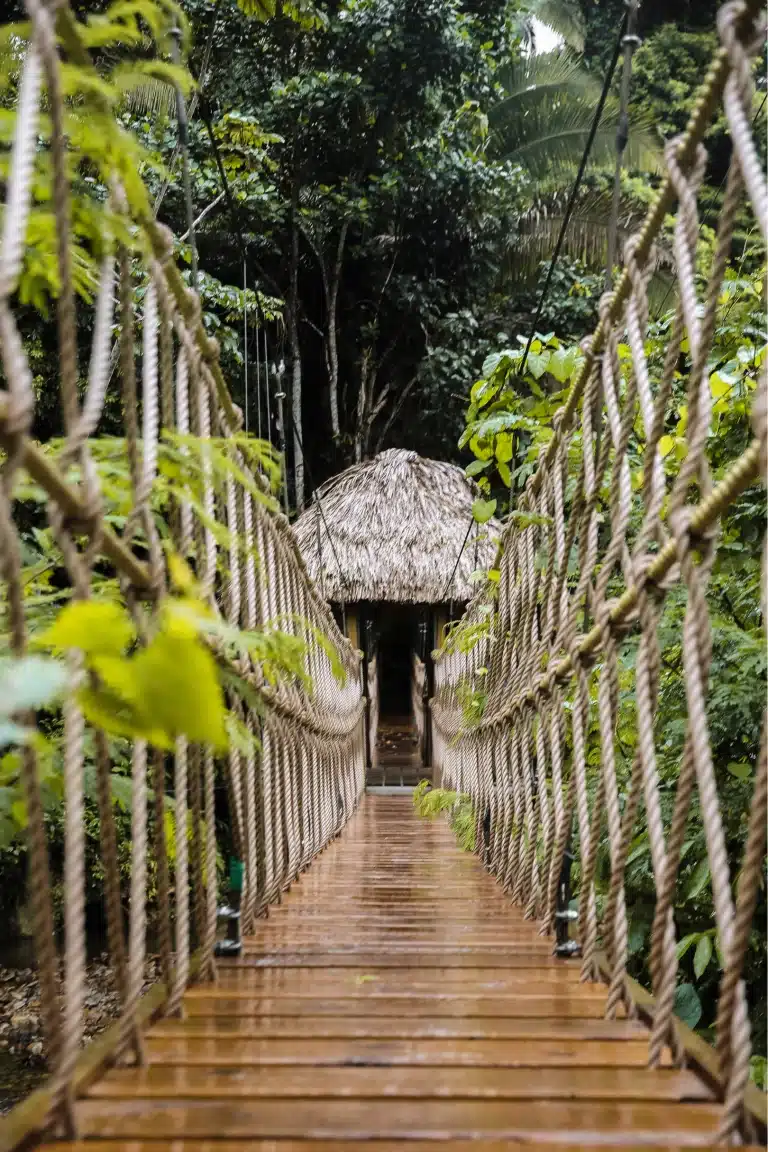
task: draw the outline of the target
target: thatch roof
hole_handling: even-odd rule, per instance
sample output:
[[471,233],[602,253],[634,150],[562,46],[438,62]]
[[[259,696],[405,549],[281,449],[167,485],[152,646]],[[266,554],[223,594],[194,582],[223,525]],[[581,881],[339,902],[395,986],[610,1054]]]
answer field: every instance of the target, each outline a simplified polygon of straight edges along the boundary
[[[472,522],[472,504],[480,492],[456,465],[422,458],[412,451],[390,449],[331,478],[320,488],[313,503],[293,526],[306,566],[328,601],[384,600],[417,603],[469,600],[478,587],[469,580],[474,569],[491,566],[501,525],[493,520],[482,526]],[[452,583],[451,578],[465,538],[467,538]]]

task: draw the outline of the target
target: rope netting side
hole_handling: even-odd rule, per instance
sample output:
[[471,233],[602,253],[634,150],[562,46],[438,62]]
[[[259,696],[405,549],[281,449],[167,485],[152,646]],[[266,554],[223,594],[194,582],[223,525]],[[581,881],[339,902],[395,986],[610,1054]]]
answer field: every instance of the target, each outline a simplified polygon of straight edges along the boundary
[[[549,934],[554,928],[557,890],[573,824],[578,866],[578,921],[583,980],[598,978],[598,948],[604,949],[611,973],[606,1013],[613,1016],[622,1002],[631,1009],[626,980],[629,934],[624,875],[641,818],[647,828],[656,902],[649,950],[655,1004],[648,1062],[658,1065],[666,1048],[683,1059],[673,1011],[678,969],[675,892],[693,806],[704,831],[718,941],[723,960],[717,1027],[724,1109],[718,1138],[728,1142],[740,1126],[751,1048],[743,969],[765,851],[766,798],[765,737],[756,767],[743,860],[728,860],[706,711],[712,647],[707,590],[718,541],[718,520],[743,491],[764,477],[766,429],[764,367],[755,400],[754,441],[715,484],[708,454],[712,405],[709,363],[737,215],[747,205],[766,240],[766,185],[752,136],[752,60],[765,44],[765,31],[755,6],[739,1],[723,5],[717,22],[723,47],[702,92],[686,136],[668,143],[665,154],[667,178],[660,197],[666,213],[675,201],[674,248],[679,302],[661,367],[648,361],[650,249],[665,216],[656,205],[642,231],[625,245],[623,278],[601,302],[599,328],[583,346],[584,364],[517,506],[520,514],[503,532],[499,583],[481,591],[435,661],[434,762],[444,784],[471,796],[477,816],[477,851],[508,892]],[[656,721],[661,663],[660,620],[672,587],[683,591],[685,608],[680,637],[687,715],[684,743],[671,811],[658,774]],[[711,263],[703,292],[696,277],[701,245],[697,198],[707,162],[702,137],[721,97],[734,146]],[[671,395],[687,341],[687,421],[679,466],[665,460],[660,445],[665,428],[679,421]],[[629,693],[621,645],[634,644],[631,692],[638,739],[626,769],[618,731],[620,699]],[[598,902],[598,855],[607,842],[609,879]],[[643,444],[640,470],[630,462],[630,442]]]
[[[183,1011],[183,994],[192,977],[213,980],[217,909],[217,778],[225,785],[232,844],[243,865],[242,913],[246,932],[338,832],[353,813],[365,783],[365,719],[358,654],[340,631],[305,569],[290,530],[245,439],[218,364],[218,345],[203,332],[199,298],[185,287],[172,258],[172,236],[158,225],[133,217],[115,173],[108,212],[122,221],[101,262],[85,391],[80,383],[71,251],[71,158],[63,128],[62,66],[51,11],[37,0],[29,0],[31,37],[22,73],[0,248],[0,354],[6,391],[0,392],[0,438],[5,452],[0,479],[0,566],[9,614],[11,655],[23,657],[28,642],[19,532],[14,522],[14,490],[27,468],[48,494],[48,519],[76,600],[93,598],[96,566],[113,565],[141,647],[152,642],[168,584],[156,492],[163,454],[170,442],[187,463],[166,524],[173,552],[187,562],[213,621],[231,629],[223,637],[213,629],[206,639],[226,680],[230,715],[239,721],[240,736],[222,756],[179,735],[172,756],[138,738],[131,746],[131,859],[129,925],[124,931],[107,733],[85,721],[74,691],[86,682],[82,654],[75,649],[67,657],[71,686],[64,703],[64,949],[60,959],[56,944],[47,836],[34,744],[23,747],[22,777],[27,803],[31,901],[47,1053],[52,1072],[48,1122],[74,1134],[73,1102],[82,1037],[86,963],[84,770],[87,740],[93,738],[110,957],[122,1008],[116,1059],[142,1062],[141,999],[146,977],[150,847],[154,849],[158,890],[152,908],[169,1013]],[[59,373],[65,436],[57,457],[42,452],[30,439],[35,392],[14,305],[31,205],[42,100],[49,118],[60,293],[57,301]],[[120,380],[130,506],[119,538],[104,518],[108,503],[92,448],[106,402],[114,325],[119,328]],[[239,636],[294,637],[304,674],[270,668],[255,655],[259,647],[226,638],[236,631]],[[164,816],[169,807],[177,832],[171,861]],[[133,305],[139,284],[145,289],[140,316]],[[34,715],[17,717],[34,728]]]

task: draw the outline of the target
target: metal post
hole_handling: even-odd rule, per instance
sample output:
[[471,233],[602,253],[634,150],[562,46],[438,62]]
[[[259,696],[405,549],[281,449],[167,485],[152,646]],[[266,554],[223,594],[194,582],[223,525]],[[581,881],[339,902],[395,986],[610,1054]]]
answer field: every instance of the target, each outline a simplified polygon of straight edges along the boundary
[[361,665],[362,670],[363,694],[366,703],[365,726],[365,750],[366,770],[370,771],[372,764],[371,733],[370,734],[371,704],[368,679],[369,667],[371,656],[371,622],[365,605],[361,602],[360,607],[360,629],[362,642],[363,658]]
[[[194,226],[194,214],[192,200],[191,181],[189,165],[188,122],[185,102],[180,88],[176,85],[176,107],[179,145],[182,157],[183,184],[191,258],[191,282],[194,292],[198,287],[198,260]],[[176,25],[171,30],[172,53],[173,63],[179,67],[181,63],[181,28]]]
[[289,513],[288,488],[288,477],[283,401],[286,395],[282,390],[282,377],[285,365],[281,361],[277,371],[278,381],[278,391],[276,395],[278,406],[278,432],[281,452],[283,459],[284,469],[283,500],[284,510],[287,517]]
[[270,401],[270,392],[267,339],[266,326],[263,333],[263,352],[264,374],[265,400],[266,430],[266,439],[272,444],[271,408]]
[[[244,418],[244,427],[246,435],[249,433],[249,406],[248,383],[248,326],[247,303],[247,266],[244,258],[243,263],[243,302],[244,346],[243,350],[244,356],[244,405],[245,409]],[[260,425],[260,408],[259,410],[259,427]],[[258,368],[257,370],[257,381],[258,379]]]
[[571,890],[570,885],[570,876],[572,864],[574,860],[572,849],[572,832],[570,831],[563,859],[560,877],[558,882],[557,899],[557,906],[555,914],[556,926],[556,942],[554,955],[564,957],[572,957],[580,953],[580,947],[577,942],[569,938],[569,923],[578,919],[578,911],[570,909]]
[[608,245],[605,290],[608,291],[612,288],[613,272],[617,249],[618,218],[620,203],[621,179],[624,155],[629,138],[629,101],[633,53],[642,42],[636,31],[639,0],[625,0],[626,14],[626,30],[621,42],[624,56],[620,98],[620,110],[616,138],[616,160],[611,213],[608,236]]

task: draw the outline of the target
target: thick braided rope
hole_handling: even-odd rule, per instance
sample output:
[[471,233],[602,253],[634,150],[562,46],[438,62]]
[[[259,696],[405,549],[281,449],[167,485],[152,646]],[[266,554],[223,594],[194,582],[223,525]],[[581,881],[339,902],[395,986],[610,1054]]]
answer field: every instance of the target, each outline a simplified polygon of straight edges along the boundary
[[[497,614],[482,644],[488,697],[480,724],[465,730],[461,715],[461,685],[474,685],[477,657],[448,645],[435,657],[435,694],[432,703],[435,763],[445,786],[467,788],[479,814],[489,812],[491,828],[477,843],[485,862],[529,913],[536,905],[535,868],[544,863],[543,932],[552,929],[559,876],[574,807],[579,821],[581,943],[585,953],[584,976],[594,975],[595,928],[592,885],[603,814],[607,818],[611,873],[603,920],[604,942],[612,971],[606,1012],[613,1016],[622,1002],[631,1010],[625,979],[629,928],[623,877],[643,801],[657,895],[650,962],[657,1005],[649,1059],[656,1064],[669,1043],[677,1060],[683,1054],[671,1021],[677,968],[672,904],[691,798],[698,791],[726,969],[719,1005],[718,1043],[722,1061],[725,1101],[720,1137],[727,1140],[739,1126],[751,1045],[741,973],[749,936],[765,828],[764,764],[758,765],[745,861],[746,884],[733,905],[705,710],[710,652],[706,586],[714,551],[713,521],[758,475],[758,447],[755,443],[714,487],[706,455],[710,408],[708,358],[742,179],[764,232],[766,188],[751,134],[751,56],[762,43],[762,29],[750,30],[744,2],[724,7],[718,20],[726,52],[715,69],[734,138],[734,150],[703,307],[696,290],[698,232],[697,197],[706,157],[696,140],[706,125],[698,110],[691,133],[667,146],[668,188],[679,200],[674,240],[680,296],[660,373],[651,372],[645,349],[652,233],[661,214],[625,247],[625,278],[601,307],[601,328],[585,347],[586,364],[517,507],[537,516],[536,529],[509,524],[502,539]],[[665,829],[656,761],[655,730],[660,670],[659,623],[667,589],[680,579],[688,592],[682,646],[689,721],[669,829]],[[616,759],[619,642],[637,627],[640,636],[635,666],[638,741],[622,805]],[[689,343],[687,451],[669,490],[661,449],[684,335]],[[590,719],[589,677],[594,660],[600,662],[597,701],[601,753],[595,791],[586,788],[585,735]],[[632,491],[627,447],[638,417],[645,436],[642,482],[637,496]],[[572,758],[561,768],[562,689],[567,693],[576,682],[571,709]],[[526,789],[531,732],[535,741],[537,788]],[[764,445],[765,399],[762,387],[755,402],[757,434]],[[596,371],[600,378],[605,428],[593,421]],[[608,482],[611,535],[596,530]],[[551,787],[552,819],[545,821],[540,772]],[[616,352],[626,323],[629,374],[619,364]],[[530,548],[547,558],[542,572],[530,570]],[[580,442],[572,442],[573,418],[582,399]],[[462,624],[473,626],[482,591],[469,607]],[[595,620],[587,636],[578,635],[582,612]],[[611,599],[610,590],[620,578],[628,591]],[[529,853],[532,840],[541,845],[541,861]],[[566,573],[574,553],[578,559],[573,580]]]
[[[32,378],[10,303],[20,272],[31,201],[31,189],[36,148],[42,71],[39,28],[33,23],[31,43],[23,66],[6,199],[0,255],[0,355],[7,388],[8,412],[6,428],[9,438],[0,481],[0,567],[7,589],[11,651],[16,658],[25,654],[27,641],[21,574],[21,555],[19,539],[12,517],[12,492],[21,460],[23,440],[31,425],[34,402]],[[55,1068],[61,1048],[61,1015],[57,995],[57,968],[46,835],[36,756],[29,745],[22,750],[21,778],[27,810],[28,826],[27,835],[30,857],[30,902],[41,992],[41,1014],[49,1061]]]
[[[265,821],[262,784],[254,756],[248,754],[244,773],[234,757],[230,783],[240,846],[244,844],[254,906],[264,902],[264,832],[271,829],[278,886],[288,882],[350,815],[363,784],[362,716],[357,657],[338,631],[327,607],[309,581],[287,525],[246,497],[242,514],[258,521],[272,571],[272,613],[262,613],[262,620],[301,617],[329,634],[348,676],[344,686],[336,685],[326,651],[311,641],[306,664],[315,684],[313,692],[293,683],[266,684],[261,668],[250,668],[275,729],[275,756],[269,770],[278,807]],[[0,505],[1,568],[7,584],[14,651],[23,653],[25,638],[18,543],[9,504],[14,475],[21,459],[33,409],[31,379],[9,302],[20,268],[37,138],[36,126],[43,70],[52,96],[54,192],[62,289],[58,308],[61,375],[67,437],[63,456],[81,465],[77,533],[87,541],[83,552],[72,534],[72,525],[52,503],[49,512],[77,595],[88,596],[91,569],[102,542],[98,487],[86,443],[97,427],[107,390],[116,262],[106,250],[97,291],[87,393],[81,407],[78,402],[74,312],[69,246],[69,209],[56,45],[46,7],[30,2],[34,39],[24,67],[0,263],[0,332],[8,401],[3,408],[4,459]],[[221,379],[212,342],[200,346],[200,301],[178,293],[167,235],[157,226],[151,233],[152,250],[139,274],[148,273],[143,320],[141,407],[135,380],[133,291],[135,267],[124,250],[118,252],[121,333],[120,348],[126,444],[133,495],[123,546],[142,532],[151,551],[147,583],[137,563],[141,593],[156,599],[164,584],[159,543],[150,502],[157,468],[160,420],[167,428],[173,421],[173,331],[179,344],[176,378],[176,423],[182,435],[194,430],[207,440],[217,419],[215,397]],[[35,921],[47,1042],[63,1097],[67,1097],[81,1032],[84,959],[83,900],[82,717],[70,696],[65,711],[65,777],[67,797],[67,934],[66,1023],[62,1035],[56,989],[56,964],[43,818],[33,752],[24,751],[24,779],[28,797]],[[131,903],[129,957],[123,940],[108,748],[103,733],[96,732],[98,797],[105,868],[109,944],[123,1005],[122,1038],[142,1058],[136,1024],[146,948],[147,794],[148,748],[140,741],[133,745]],[[164,976],[173,978],[168,1010],[178,1010],[190,974],[188,821],[189,749],[180,737],[175,755],[176,963],[171,968],[163,755],[152,753],[153,820],[159,868],[160,949]],[[203,786],[200,798],[197,749],[192,750],[193,849],[200,836],[199,796],[205,813],[205,853],[195,852],[196,915],[202,915],[203,972],[210,971],[216,905],[215,875],[214,762],[210,751],[202,750]],[[193,551],[214,609],[218,596],[215,543],[210,520],[219,513],[210,458],[203,452],[203,523],[196,519],[191,502],[181,499],[177,537],[186,556]],[[251,551],[241,577],[235,548],[230,550],[229,614],[238,625],[241,583],[250,627],[256,624],[255,568]],[[139,587],[123,582],[123,590],[143,641],[148,620],[138,604]],[[233,539],[240,534],[230,486],[227,516]],[[245,721],[254,738],[262,721],[250,711]],[[116,187],[113,208],[126,213],[126,200]],[[306,788],[315,788],[312,805],[303,800]],[[198,888],[204,868],[205,909]]]

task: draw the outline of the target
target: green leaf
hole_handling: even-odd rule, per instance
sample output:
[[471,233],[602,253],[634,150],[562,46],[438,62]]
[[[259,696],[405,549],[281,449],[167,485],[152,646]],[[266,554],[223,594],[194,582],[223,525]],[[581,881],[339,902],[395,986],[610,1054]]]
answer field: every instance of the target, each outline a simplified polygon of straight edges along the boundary
[[87,721],[114,735],[145,739],[158,747],[171,749],[179,735],[186,735],[190,741],[223,749],[227,743],[224,722],[225,709],[215,663],[209,651],[196,637],[160,632],[147,648],[141,650],[131,659],[109,656],[93,657],[93,667],[99,679],[98,687],[84,686],[78,697]]
[[693,945],[697,943],[701,937],[701,933],[695,932],[684,937],[677,943],[676,952],[678,960],[682,959]]
[[694,956],[694,971],[698,979],[700,979],[709,963],[712,956],[713,949],[711,935],[703,935],[698,942]]
[[491,464],[491,459],[486,460],[475,460],[470,463],[466,469],[466,477],[472,477],[487,469]]
[[27,826],[28,822],[28,814],[26,802],[22,799],[18,799],[11,804],[10,812],[15,823],[20,830],[24,830]]
[[183,733],[192,742],[210,745],[223,750],[227,742],[224,721],[225,711],[223,697],[212,655],[200,642],[161,633],[144,649],[138,653],[132,662],[136,693],[135,701],[139,706],[149,729],[159,729],[173,738]]
[[515,510],[510,514],[510,519],[514,520],[517,526],[522,529],[534,526],[546,526],[552,523],[551,518],[543,515]]
[[497,499],[488,500],[478,499],[473,502],[472,509],[474,518],[477,523],[486,523],[494,515],[497,505]]
[[513,457],[513,445],[512,436],[508,433],[501,433],[497,436],[495,444],[495,452],[496,458],[499,463],[509,463]]
[[701,1002],[695,987],[690,984],[684,984],[677,987],[675,992],[674,1009],[675,1015],[690,1028],[695,1028],[701,1018],[702,1012]]
[[548,370],[555,378],[559,383],[566,383],[570,378],[573,373],[576,363],[577,351],[574,347],[566,351],[564,348],[559,348],[551,354],[548,366]]
[[550,357],[550,353],[543,353],[541,354],[531,351],[528,356],[526,363],[526,371],[530,372],[535,379],[539,379],[547,371]]
[[508,464],[503,462],[498,462],[497,467],[498,472],[503,484],[508,488],[511,488],[512,482],[512,475]]
[[670,452],[674,449],[675,443],[675,437],[669,435],[665,435],[660,438],[658,446],[661,456],[664,457],[668,456]]
[[78,649],[87,655],[100,654],[117,656],[123,653],[135,637],[135,630],[127,610],[117,603],[104,601],[77,601],[63,608],[52,625],[37,640],[38,645],[61,651],[68,649]]
[[628,942],[629,955],[634,955],[640,951],[643,947],[648,929],[648,923],[643,920],[637,920],[633,919],[630,928]]
[[731,390],[737,378],[715,372],[710,378],[710,387],[713,398],[718,399],[728,394]]
[[740,780],[746,780],[750,778],[751,774],[751,764],[744,762],[728,762],[727,769],[731,775]]
[[709,881],[710,877],[710,869],[709,860],[706,855],[697,865],[695,868],[686,892],[686,900],[695,899],[701,892]]
[[0,714],[5,716],[46,706],[62,695],[67,685],[68,671],[64,664],[51,658],[37,655],[29,655],[17,659],[0,661]]
[[132,804],[132,782],[130,776],[125,776],[116,772],[112,772],[110,776],[110,788],[113,801],[124,811],[130,811]]

